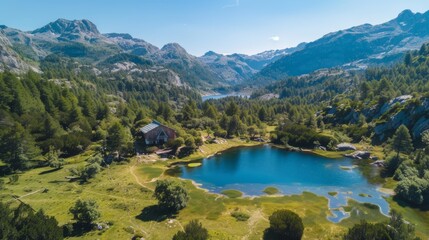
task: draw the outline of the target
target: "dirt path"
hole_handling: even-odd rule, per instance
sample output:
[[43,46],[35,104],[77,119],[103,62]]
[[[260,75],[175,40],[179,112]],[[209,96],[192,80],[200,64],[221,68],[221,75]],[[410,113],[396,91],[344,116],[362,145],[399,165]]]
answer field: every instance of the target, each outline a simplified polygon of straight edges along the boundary
[[[137,223],[136,219],[133,216],[132,218],[131,210],[127,208],[127,214],[121,217],[121,219],[127,219],[130,225],[133,229],[137,229],[139,230],[147,236],[151,235],[148,233],[151,231],[145,231],[145,229]],[[130,172],[134,177],[137,183],[141,186],[145,188],[147,188],[145,186],[140,183],[138,178],[135,174],[133,170],[136,164],[135,164],[131,167],[130,168]],[[117,198],[122,199],[122,203],[126,205],[127,203],[125,200],[129,198],[121,197],[123,198],[119,197]],[[113,185],[114,181],[113,178],[109,178],[110,181]],[[110,172],[110,168],[108,168],[109,174]],[[135,200],[135,198],[130,198],[133,200]],[[151,226],[149,230],[153,227]],[[141,160],[137,161],[140,162],[140,161]]]
[[269,220],[266,218],[265,218],[263,213],[261,209],[258,209],[253,212],[248,220],[248,225],[249,231],[247,235],[242,238],[244,240],[248,240],[254,231],[256,226],[259,222],[264,221],[268,222]]
[[25,197],[29,196],[42,191],[46,189],[44,188],[37,190],[27,194],[23,195],[18,198],[14,198],[17,200],[21,199]]
[[[151,189],[144,184],[155,182],[159,179],[159,177],[153,178],[150,180],[142,183],[137,175],[134,170],[135,170],[135,168],[138,164],[142,163],[141,159],[139,158],[133,165],[129,167],[129,171],[135,180],[136,183],[142,187],[149,189]],[[155,225],[153,224],[151,224],[148,230],[149,231],[146,231],[132,220],[129,222],[133,223],[133,224],[135,228],[139,228],[146,236],[150,236],[150,233],[152,229],[153,229]],[[170,224],[175,223],[180,227],[183,232],[184,230],[184,228],[182,224],[176,219],[171,219],[167,221]]]
[[158,177],[153,178],[150,180],[142,183],[139,178],[134,171],[138,163],[140,163],[140,160],[133,165],[129,167],[129,171],[130,173],[134,178],[136,183],[142,187],[149,189],[151,189],[144,184],[152,183],[158,180],[160,178]]
[[135,167],[136,164],[135,164],[129,168],[130,175],[131,174],[134,178],[136,183],[142,187],[147,188],[144,184],[141,183],[138,177],[135,173],[134,171]]

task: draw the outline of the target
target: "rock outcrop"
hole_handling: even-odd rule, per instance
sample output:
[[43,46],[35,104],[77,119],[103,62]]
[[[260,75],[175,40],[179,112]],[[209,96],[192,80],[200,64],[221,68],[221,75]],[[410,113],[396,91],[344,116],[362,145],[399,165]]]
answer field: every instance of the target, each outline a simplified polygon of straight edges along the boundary
[[337,145],[336,148],[339,151],[343,151],[356,150],[356,147],[353,145],[349,143],[341,143]]

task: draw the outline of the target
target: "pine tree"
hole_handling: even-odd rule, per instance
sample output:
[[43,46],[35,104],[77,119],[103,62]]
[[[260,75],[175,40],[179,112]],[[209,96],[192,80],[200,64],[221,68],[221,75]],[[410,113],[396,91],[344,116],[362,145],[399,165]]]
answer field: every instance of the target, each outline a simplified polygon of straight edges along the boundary
[[8,126],[3,122],[1,127],[0,136],[1,141],[0,142],[0,158],[13,170],[20,170],[25,168],[28,161],[39,155],[40,151],[36,146],[34,140],[30,134],[26,132],[22,125],[16,122]]
[[408,129],[405,125],[401,125],[397,130],[394,136],[393,135],[392,145],[392,149],[396,151],[398,156],[399,154],[400,153],[410,153],[413,149],[412,139]]
[[409,52],[405,55],[404,62],[406,66],[410,66],[412,63],[412,56],[410,52]]
[[106,139],[106,143],[107,151],[108,151],[112,153],[117,151],[120,155],[126,148],[129,141],[129,134],[127,134],[127,130],[118,122],[114,122],[108,130],[108,134]]

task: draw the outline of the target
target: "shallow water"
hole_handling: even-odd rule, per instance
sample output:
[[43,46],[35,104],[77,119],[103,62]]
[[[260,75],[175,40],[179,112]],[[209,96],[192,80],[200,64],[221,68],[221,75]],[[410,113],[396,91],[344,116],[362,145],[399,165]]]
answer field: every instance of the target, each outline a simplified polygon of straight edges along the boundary
[[[379,205],[382,213],[387,215],[389,211],[389,205],[384,198],[385,194],[377,191],[378,186],[368,182],[358,168],[352,168],[354,160],[345,158],[339,159],[330,159],[311,154],[298,152],[291,152],[265,145],[256,147],[247,147],[230,150],[218,155],[202,160],[202,166],[195,168],[181,167],[181,178],[192,179],[210,191],[217,193],[227,189],[236,189],[249,196],[255,196],[264,195],[263,190],[270,185],[279,189],[283,195],[299,194],[305,191],[311,192],[328,198],[331,211],[333,216],[328,217],[329,221],[338,222],[349,216],[335,210],[342,206],[347,206],[347,198]],[[330,196],[327,192],[338,192],[337,196]],[[371,197],[363,197],[358,195],[362,193],[371,195]],[[342,170],[344,166],[352,167],[348,170]]]

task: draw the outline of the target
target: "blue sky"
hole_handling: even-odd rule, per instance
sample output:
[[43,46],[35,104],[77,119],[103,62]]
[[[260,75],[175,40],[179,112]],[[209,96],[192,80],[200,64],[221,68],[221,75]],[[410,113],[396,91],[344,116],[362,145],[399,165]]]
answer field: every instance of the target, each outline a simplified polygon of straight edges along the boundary
[[170,42],[176,42],[180,44],[191,53],[199,56],[210,50],[221,53],[241,53],[252,54],[272,49],[279,49],[295,46],[302,41],[312,41],[330,32],[347,28],[365,23],[378,24],[394,18],[404,9],[410,9],[414,12],[424,12],[429,10],[429,1],[425,0],[123,0],[117,1],[105,0],[0,0],[0,24],[24,30],[33,30],[59,18],[74,19],[88,19],[95,23],[102,33],[114,32],[129,33],[135,37],[141,38],[159,47]]

